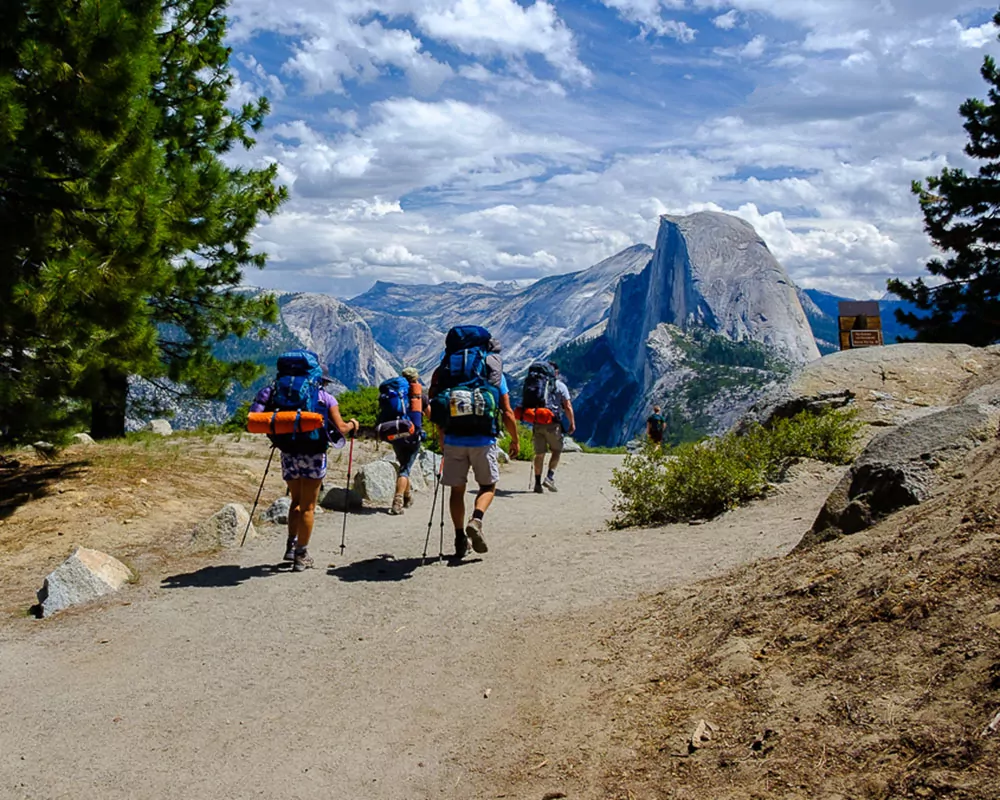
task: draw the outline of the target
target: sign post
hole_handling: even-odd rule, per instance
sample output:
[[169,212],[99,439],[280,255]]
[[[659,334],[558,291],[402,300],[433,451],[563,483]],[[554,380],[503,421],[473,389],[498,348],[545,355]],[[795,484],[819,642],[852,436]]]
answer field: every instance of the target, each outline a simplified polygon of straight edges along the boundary
[[881,346],[883,342],[882,330],[879,306],[878,301],[843,301],[838,304],[839,324],[839,341],[840,349],[844,350],[862,347]]

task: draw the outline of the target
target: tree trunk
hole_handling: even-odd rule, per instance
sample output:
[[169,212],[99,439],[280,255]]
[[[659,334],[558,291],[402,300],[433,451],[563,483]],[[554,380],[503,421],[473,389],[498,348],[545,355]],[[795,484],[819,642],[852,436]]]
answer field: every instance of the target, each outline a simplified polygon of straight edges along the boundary
[[102,370],[100,387],[91,404],[91,436],[95,439],[119,438],[125,435],[126,404],[128,391],[128,376],[112,370]]

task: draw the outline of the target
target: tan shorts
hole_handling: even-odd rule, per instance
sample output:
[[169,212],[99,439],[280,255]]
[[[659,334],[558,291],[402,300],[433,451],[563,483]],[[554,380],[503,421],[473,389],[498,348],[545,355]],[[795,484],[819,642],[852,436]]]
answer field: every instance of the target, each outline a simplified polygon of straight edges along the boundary
[[443,451],[442,485],[451,487],[467,485],[469,468],[473,470],[475,481],[482,486],[497,484],[500,475],[496,444],[476,447],[461,446],[445,444]]
[[556,422],[546,425],[541,425],[535,424],[533,427],[533,442],[534,450],[536,455],[543,455],[546,451],[546,445],[551,453],[561,453],[563,450],[563,435],[561,423]]

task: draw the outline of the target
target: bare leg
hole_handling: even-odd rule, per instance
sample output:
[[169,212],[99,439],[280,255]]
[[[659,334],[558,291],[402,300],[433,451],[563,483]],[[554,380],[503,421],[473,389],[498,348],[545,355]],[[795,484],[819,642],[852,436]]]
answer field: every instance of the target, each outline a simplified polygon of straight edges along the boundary
[[534,458],[534,473],[536,477],[541,475],[544,464],[545,454],[544,450],[541,452],[536,454]]
[[496,483],[484,486],[480,486],[475,501],[475,509],[484,513],[489,507],[495,497]]
[[397,478],[395,490],[395,495],[405,495],[409,490],[409,477],[401,476]]
[[549,472],[554,472],[560,460],[561,452],[553,452],[550,457],[549,464]]
[[300,478],[288,482],[291,495],[291,504],[288,521],[290,537],[295,535],[299,549],[306,548],[311,538],[314,522],[315,509],[318,499],[322,479],[312,479]]
[[449,508],[450,514],[455,530],[459,530],[464,529],[465,523],[465,507],[464,496],[466,489],[466,484],[462,484],[464,485],[451,487],[449,502]]

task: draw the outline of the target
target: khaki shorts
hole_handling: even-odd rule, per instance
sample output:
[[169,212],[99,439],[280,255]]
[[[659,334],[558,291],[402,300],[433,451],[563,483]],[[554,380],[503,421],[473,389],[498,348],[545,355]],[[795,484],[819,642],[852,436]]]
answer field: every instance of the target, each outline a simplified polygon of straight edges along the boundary
[[461,446],[445,444],[443,450],[443,462],[442,485],[451,487],[467,485],[470,466],[473,471],[476,482],[482,486],[497,484],[500,475],[496,444],[476,447]]
[[563,450],[563,433],[560,421],[546,425],[535,424],[533,427],[533,442],[534,450],[536,455],[543,455],[546,451],[546,445],[551,453],[561,453]]

